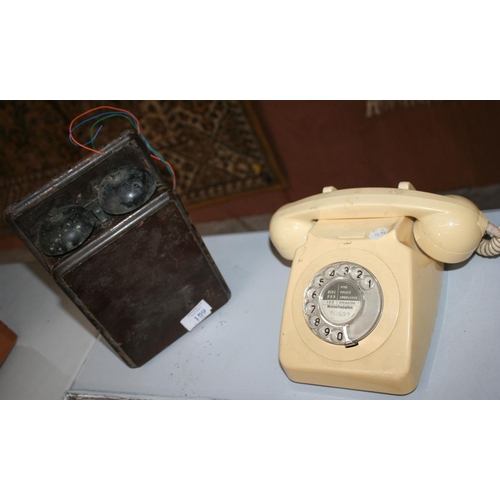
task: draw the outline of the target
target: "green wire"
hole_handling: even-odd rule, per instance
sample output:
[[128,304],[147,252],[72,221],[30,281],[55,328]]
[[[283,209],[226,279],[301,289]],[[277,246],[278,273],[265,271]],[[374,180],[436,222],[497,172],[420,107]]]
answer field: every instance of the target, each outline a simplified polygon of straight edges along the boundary
[[[105,120],[115,117],[123,117],[127,119],[132,125],[135,130],[138,130],[135,122],[128,116],[122,113],[117,113],[115,114],[110,114],[99,119],[94,122],[90,129],[90,136],[91,140],[90,142],[94,151],[96,148],[94,142],[99,132],[99,129],[95,137],[93,133],[94,127]],[[174,182],[174,190],[176,186],[176,181],[175,174],[170,166],[157,151],[152,148],[141,132],[140,136],[145,142],[149,150],[156,155],[161,162],[166,166],[167,170],[172,178]]]
[[137,130],[135,122],[129,117],[123,114],[112,114],[105,116],[94,122],[90,130],[90,136],[92,141],[91,144],[93,149],[96,149],[94,144],[95,136],[92,140],[94,127],[99,123],[110,118],[117,117],[121,117],[125,118],[130,121],[133,127]]

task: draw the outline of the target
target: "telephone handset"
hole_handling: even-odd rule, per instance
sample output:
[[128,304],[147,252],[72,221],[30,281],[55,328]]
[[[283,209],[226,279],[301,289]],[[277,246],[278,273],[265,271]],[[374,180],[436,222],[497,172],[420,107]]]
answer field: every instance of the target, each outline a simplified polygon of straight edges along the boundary
[[[500,252],[500,233],[471,201],[459,196],[444,196],[418,191],[408,182],[401,182],[397,188],[364,188],[337,190],[332,187],[324,188],[323,193],[283,206],[272,217],[270,227],[271,240],[281,255],[288,260],[293,260],[283,314],[280,341],[280,361],[289,378],[297,382],[406,395],[418,386],[437,314],[444,263],[459,263],[469,258],[478,247],[483,255],[492,256]],[[486,231],[493,233],[495,238],[481,242]]]

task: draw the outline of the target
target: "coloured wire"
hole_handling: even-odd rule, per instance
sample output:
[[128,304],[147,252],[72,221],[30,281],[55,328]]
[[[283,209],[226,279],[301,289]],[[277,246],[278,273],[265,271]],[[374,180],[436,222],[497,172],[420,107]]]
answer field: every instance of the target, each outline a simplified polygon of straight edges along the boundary
[[[129,111],[119,108],[108,106],[99,106],[83,113],[74,118],[71,122],[69,128],[69,141],[73,144],[98,154],[104,154],[100,151],[95,149],[94,142],[103,126],[101,125],[94,136],[93,132],[95,125],[109,118],[116,117],[123,117],[129,120],[152,154],[151,157],[163,163],[166,167],[173,181],[173,188],[175,191],[176,185],[176,176],[174,171],[170,164],[152,147],[141,132],[139,120]],[[83,144],[79,142],[74,138],[73,134],[75,130],[84,124],[94,120],[90,133],[90,140]],[[100,113],[84,120],[76,125],[74,125],[77,120],[88,114],[101,109],[108,109],[113,110]],[[100,120],[94,121],[98,118]],[[93,147],[88,147],[90,145]]]
[[93,123],[91,128],[90,130],[91,142],[92,148],[96,148],[94,142],[102,128],[102,124],[99,128],[96,134],[93,137],[93,131],[96,125],[107,119],[121,116],[127,119],[132,125],[136,129],[135,124],[129,116],[122,113],[112,113],[107,116],[105,116],[97,120]]
[[89,110],[79,115],[72,120],[69,126],[69,138],[71,142],[75,145],[79,146],[90,151],[98,154],[102,154],[102,152],[86,146],[80,143],[75,139],[72,132],[82,125],[96,118],[105,115],[112,114],[108,111],[92,117],[88,118],[77,125],[73,126],[74,123],[82,117],[88,114],[101,109],[109,109],[115,111],[117,111],[132,117],[135,123],[135,128],[140,135],[140,125],[138,119],[130,112],[126,110],[119,108],[108,106],[100,106]]
[[[135,124],[128,115],[122,113],[106,112],[84,121],[90,121],[94,118],[102,117],[96,120],[92,126],[90,131],[91,139],[87,144],[91,144],[93,149],[95,147],[94,142],[96,138],[102,127],[100,127],[95,135],[93,135],[93,131],[95,126],[99,123],[107,119],[114,117],[122,116],[130,121],[135,129]],[[172,177],[175,185],[176,183],[176,178],[175,173],[170,165],[150,144],[145,137],[141,131],[140,135],[149,150],[154,154],[150,155],[155,159],[162,162],[166,166],[169,173]]]
[[91,136],[91,139],[86,143],[84,143],[85,146],[89,144],[91,144],[93,148],[94,146],[93,142],[99,133],[102,128],[102,124],[98,129],[94,137]]

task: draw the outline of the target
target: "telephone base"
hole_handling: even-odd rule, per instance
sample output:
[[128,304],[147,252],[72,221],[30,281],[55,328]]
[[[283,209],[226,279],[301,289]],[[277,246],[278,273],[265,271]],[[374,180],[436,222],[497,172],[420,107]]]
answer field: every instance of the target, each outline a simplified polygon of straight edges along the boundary
[[[406,217],[401,218],[337,221],[318,221],[309,234],[305,245],[298,249],[293,262],[283,316],[280,343],[280,362],[287,376],[294,382],[400,395],[411,393],[418,385],[429,347],[437,314],[441,288],[443,265],[428,257],[417,248],[412,235],[413,220]],[[348,348],[328,342],[313,332],[304,315],[304,292],[316,271],[337,262],[352,262],[369,270],[378,279],[383,295],[383,304],[378,322],[372,331],[355,346]],[[385,228],[383,237],[375,240],[368,237],[375,230]]]

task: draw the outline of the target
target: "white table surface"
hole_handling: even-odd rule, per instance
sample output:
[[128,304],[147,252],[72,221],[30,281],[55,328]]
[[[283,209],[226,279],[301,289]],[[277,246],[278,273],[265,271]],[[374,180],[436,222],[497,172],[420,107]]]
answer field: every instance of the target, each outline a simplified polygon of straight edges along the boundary
[[27,259],[27,250],[18,251],[27,262],[0,264],[0,320],[19,336],[16,344],[0,369],[0,399],[61,399],[73,381],[97,337],[97,333],[78,309],[57,286],[42,266],[32,258]]
[[[441,301],[433,338],[420,383],[414,392],[404,397],[293,383],[287,378],[278,361],[279,336],[282,308],[290,269],[273,251],[267,231],[204,237],[207,246],[232,291],[232,297],[228,303],[141,368],[131,369],[109,348],[70,300],[59,290],[50,277],[37,262],[0,263],[0,319],[19,335],[18,342],[0,370],[0,399],[61,399],[68,393],[101,396],[135,398],[257,399],[500,399],[500,327],[497,320],[500,291],[500,259],[485,259],[475,255],[467,264],[448,267],[445,271]],[[493,223],[500,225],[500,210],[485,212]]]

